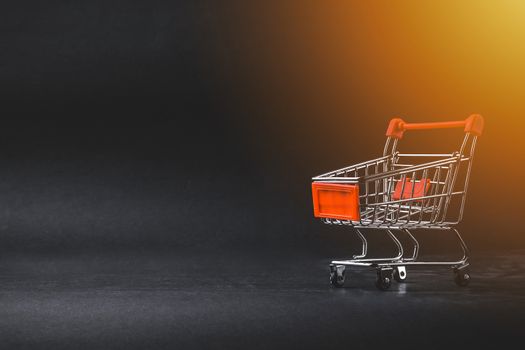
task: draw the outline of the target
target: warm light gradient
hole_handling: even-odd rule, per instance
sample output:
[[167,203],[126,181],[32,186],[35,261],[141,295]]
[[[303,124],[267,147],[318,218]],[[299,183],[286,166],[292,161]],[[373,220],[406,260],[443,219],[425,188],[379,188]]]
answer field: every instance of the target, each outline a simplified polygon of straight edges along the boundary
[[[290,181],[307,181],[309,176],[375,156],[381,152],[388,120],[396,116],[410,122],[461,120],[473,113],[484,115],[486,122],[485,134],[481,137],[475,163],[465,219],[490,240],[496,241],[499,236],[523,241],[519,219],[524,213],[525,87],[525,1],[285,1],[266,6],[240,2],[221,36],[223,41],[217,50],[218,71],[224,80],[232,82],[237,105],[242,107],[244,118],[231,126],[237,130],[237,137],[248,142],[261,172],[282,173]],[[448,134],[443,138],[433,132],[412,144],[415,148],[446,146],[448,152],[460,142],[461,134]]]

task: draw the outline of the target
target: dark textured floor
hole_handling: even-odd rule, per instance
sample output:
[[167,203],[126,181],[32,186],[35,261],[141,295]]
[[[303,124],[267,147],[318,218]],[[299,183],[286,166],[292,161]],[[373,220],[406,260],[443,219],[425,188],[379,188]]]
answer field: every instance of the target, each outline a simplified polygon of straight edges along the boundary
[[253,349],[286,348],[320,349],[337,348],[371,349],[378,346],[400,348],[469,348],[474,345],[489,348],[514,343],[522,338],[525,316],[525,251],[502,255],[482,255],[473,258],[471,268],[473,278],[470,287],[459,288],[452,282],[452,273],[446,268],[409,270],[409,281],[404,284],[394,284],[388,292],[378,291],[374,285],[375,273],[370,270],[351,270],[345,289],[332,289],[327,282],[327,262],[329,257],[267,252],[237,253],[216,251],[212,253],[201,252],[185,253],[98,255],[72,254],[67,256],[9,255],[0,259],[0,349],[32,348],[151,349],[212,348],[216,349],[247,348]]

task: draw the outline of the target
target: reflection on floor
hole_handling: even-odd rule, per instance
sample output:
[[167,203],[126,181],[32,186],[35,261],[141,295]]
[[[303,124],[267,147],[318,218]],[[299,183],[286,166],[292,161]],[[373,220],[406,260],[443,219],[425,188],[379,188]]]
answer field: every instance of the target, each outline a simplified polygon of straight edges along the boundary
[[197,253],[148,254],[44,256],[4,256],[0,262],[0,330],[1,348],[90,348],[199,349],[206,348],[227,349],[236,348],[265,349],[278,347],[322,349],[347,347],[369,349],[375,346],[430,349],[447,348],[493,347],[515,342],[521,335],[525,317],[525,251],[512,254],[474,257],[471,263],[472,281],[468,288],[460,288],[453,283],[451,270],[444,269],[408,269],[408,281],[403,284],[396,283],[384,293],[374,287],[374,270],[348,270],[346,287],[334,290],[328,283],[327,257],[265,252],[237,253],[227,252]]

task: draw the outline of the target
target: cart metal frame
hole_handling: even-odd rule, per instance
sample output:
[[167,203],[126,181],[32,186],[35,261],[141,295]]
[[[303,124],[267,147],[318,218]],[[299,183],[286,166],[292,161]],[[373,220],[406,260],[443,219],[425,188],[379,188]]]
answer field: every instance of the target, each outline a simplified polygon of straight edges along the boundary
[[[382,157],[329,172],[312,178],[313,183],[354,185],[359,187],[359,218],[341,219],[327,216],[320,218],[325,224],[344,225],[354,228],[362,243],[361,253],[349,259],[330,261],[330,282],[337,287],[343,286],[345,279],[345,269],[349,266],[377,268],[376,286],[382,290],[389,289],[393,277],[397,282],[404,282],[407,276],[406,270],[407,266],[448,266],[453,269],[456,283],[461,286],[467,286],[470,280],[468,248],[455,226],[459,224],[463,217],[469,180],[473,162],[477,139],[482,133],[484,122],[480,115],[473,115],[462,121],[427,123],[408,123],[398,118],[392,119],[386,133],[387,137]],[[407,130],[452,128],[464,128],[465,134],[458,151],[444,154],[416,153],[401,153],[397,151],[399,141]],[[453,231],[464,255],[459,259],[450,261],[418,261],[420,244],[413,233],[414,229]],[[367,229],[375,229],[384,230],[397,247],[397,256],[382,258],[367,258],[368,250],[368,243],[363,231]],[[413,244],[411,256],[405,256],[403,245],[393,232],[404,232]],[[416,186],[420,193],[415,193]]]

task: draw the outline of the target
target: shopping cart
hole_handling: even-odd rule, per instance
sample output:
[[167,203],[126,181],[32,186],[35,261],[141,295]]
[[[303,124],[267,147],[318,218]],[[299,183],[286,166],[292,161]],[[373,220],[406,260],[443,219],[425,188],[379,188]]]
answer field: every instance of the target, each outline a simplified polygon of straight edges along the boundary
[[[400,118],[391,119],[386,134],[387,138],[382,157],[350,166],[317,176],[313,178],[312,189],[314,216],[321,219],[325,224],[346,225],[354,228],[362,243],[361,253],[348,260],[333,260],[330,265],[330,283],[336,287],[342,287],[345,281],[345,270],[347,266],[373,267],[377,270],[376,286],[382,290],[389,289],[392,279],[401,282],[405,281],[407,275],[406,266],[424,265],[429,266],[448,266],[453,268],[455,282],[460,286],[467,286],[470,280],[468,248],[455,227],[462,219],[477,138],[482,133],[484,121],[481,115],[472,115],[463,121],[424,123],[407,123]],[[465,135],[458,151],[448,154],[429,154],[401,153],[397,151],[398,142],[407,130],[428,129],[440,129],[441,128],[464,128]],[[457,261],[418,261],[419,244],[413,233],[412,229],[435,229],[452,231],[456,235],[464,256]],[[367,258],[368,245],[364,233],[365,229],[378,229],[385,230],[388,237],[395,243],[398,252],[396,256],[383,258]],[[403,245],[393,232],[402,232],[414,244],[410,255],[405,257]]]

